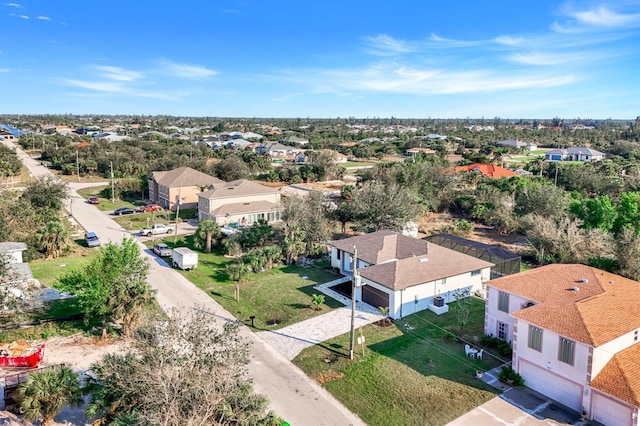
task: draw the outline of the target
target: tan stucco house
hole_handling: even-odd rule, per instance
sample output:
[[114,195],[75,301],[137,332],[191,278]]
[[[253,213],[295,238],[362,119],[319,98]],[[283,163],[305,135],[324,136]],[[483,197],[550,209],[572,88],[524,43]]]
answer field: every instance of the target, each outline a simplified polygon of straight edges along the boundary
[[208,190],[198,194],[198,219],[212,219],[221,225],[236,224],[241,227],[251,225],[259,219],[265,219],[268,223],[280,221],[282,209],[280,203],[281,194],[278,190],[245,179],[215,184]]
[[151,174],[148,179],[149,189],[149,200],[160,205],[166,209],[175,210],[180,199],[181,202],[180,207],[185,209],[198,207],[198,196],[202,191],[212,185],[225,183],[224,181],[196,170],[189,167],[181,167],[170,171],[156,171]]

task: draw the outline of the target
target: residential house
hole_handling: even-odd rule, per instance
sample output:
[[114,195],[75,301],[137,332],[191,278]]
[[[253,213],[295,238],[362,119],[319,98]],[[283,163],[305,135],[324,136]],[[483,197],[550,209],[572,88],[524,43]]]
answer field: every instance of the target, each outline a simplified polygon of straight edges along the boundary
[[[4,283],[9,285],[22,283],[26,282],[30,284],[35,282],[31,269],[28,263],[24,263],[22,253],[27,250],[27,244],[20,242],[0,242],[0,260],[6,267],[9,273],[13,275],[10,281]],[[13,289],[9,288],[8,290],[14,294],[21,293],[21,291],[17,289]],[[2,289],[2,291],[7,291],[7,289]]]
[[198,219],[212,219],[221,225],[236,224],[241,227],[251,225],[259,219],[263,219],[270,223],[280,221],[282,208],[280,204],[281,194],[278,190],[245,179],[215,184],[208,190],[198,194]]
[[390,230],[383,230],[377,232],[329,242],[330,248],[331,266],[338,269],[344,275],[353,275],[354,265],[357,250],[357,264],[355,265],[361,284],[356,291],[356,300],[365,302],[375,307],[389,308],[389,317],[397,319],[416,312],[428,309],[440,314],[449,310],[445,304],[456,300],[456,295],[465,293],[470,294],[483,290],[483,283],[489,280],[492,263],[422,240],[406,236]]
[[577,264],[552,264],[487,282],[487,297],[485,317],[485,333],[512,343],[513,352],[512,367],[525,379],[525,385],[592,419],[610,426],[638,424],[640,399],[640,283],[596,268]]
[[511,170],[498,166],[491,164],[474,163],[474,164],[463,166],[456,166],[454,170],[457,172],[476,172],[481,174],[487,177],[494,178],[510,177],[519,176],[519,174]]
[[496,143],[496,145],[503,147],[515,149],[522,151],[533,151],[537,149],[537,145],[533,142],[527,141],[527,142],[516,140],[504,140]]
[[586,147],[572,147],[564,149],[556,149],[545,152],[545,159],[551,161],[577,161],[590,162],[603,160],[606,156],[606,154]]
[[310,142],[308,141],[310,140],[291,135],[279,140],[279,142],[286,145],[287,144],[294,143],[302,145],[306,145]]
[[271,142],[269,143],[265,143],[259,146],[256,151],[259,154],[264,155],[268,155],[274,158],[284,158],[293,159],[294,156],[304,150],[291,146],[287,146],[279,143]]
[[207,188],[212,185],[224,183],[224,181],[188,167],[181,167],[170,171],[158,171],[152,172],[148,179],[149,191],[149,200],[160,205],[166,209],[175,210],[180,202],[181,209],[196,208],[198,205],[198,194]]
[[425,155],[435,155],[437,152],[434,150],[429,148],[415,147],[414,148],[410,148],[405,150],[405,155],[408,156],[415,156],[421,153]]

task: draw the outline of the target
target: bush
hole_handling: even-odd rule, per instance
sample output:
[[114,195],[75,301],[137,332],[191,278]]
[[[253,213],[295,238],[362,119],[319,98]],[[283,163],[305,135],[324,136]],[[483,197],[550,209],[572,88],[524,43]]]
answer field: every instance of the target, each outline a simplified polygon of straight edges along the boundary
[[508,358],[512,358],[512,350],[511,345],[507,342],[501,339],[488,335],[484,335],[481,339],[481,344],[485,347],[490,349],[494,349],[500,356]]
[[503,366],[498,376],[499,380],[516,386],[524,386],[524,379],[510,367]]

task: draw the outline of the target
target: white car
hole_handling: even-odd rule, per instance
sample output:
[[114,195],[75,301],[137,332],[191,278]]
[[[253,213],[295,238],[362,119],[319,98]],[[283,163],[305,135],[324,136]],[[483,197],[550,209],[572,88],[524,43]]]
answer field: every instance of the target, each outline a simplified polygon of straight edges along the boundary
[[229,226],[224,226],[220,228],[220,230],[222,235],[228,237],[237,233],[241,232],[240,230]]

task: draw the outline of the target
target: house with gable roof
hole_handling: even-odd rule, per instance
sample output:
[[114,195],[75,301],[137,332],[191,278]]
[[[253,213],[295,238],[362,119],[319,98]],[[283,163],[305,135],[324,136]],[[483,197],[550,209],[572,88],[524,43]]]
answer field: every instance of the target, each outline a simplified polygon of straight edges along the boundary
[[149,191],[149,200],[160,205],[166,209],[175,210],[180,201],[181,208],[196,208],[198,205],[198,194],[211,185],[224,183],[225,182],[217,178],[188,167],[181,167],[168,171],[158,171],[152,172],[148,179]]
[[519,174],[511,170],[498,166],[491,164],[474,163],[474,164],[462,166],[456,166],[454,169],[455,172],[476,172],[481,174],[486,177],[493,178],[512,177],[519,176]]
[[[398,319],[422,310],[429,309],[439,314],[448,311],[446,304],[455,301],[457,291],[467,291],[471,294],[482,290],[484,282],[489,280],[492,263],[423,240],[405,236],[390,230],[382,230],[377,232],[329,242],[331,265],[344,275],[352,276],[355,266],[362,285],[356,289],[356,300],[365,302],[375,307],[389,308],[389,318]],[[357,265],[353,263],[357,248]]]
[[609,425],[637,425],[640,405],[640,283],[596,268],[577,264],[551,264],[487,282],[487,298],[485,312],[485,333],[510,342],[513,348],[512,367],[525,379],[525,385],[581,413],[584,417]]
[[571,147],[564,149],[558,149],[550,150],[545,153],[545,159],[551,161],[576,161],[591,162],[603,160],[606,156],[606,154],[596,150],[584,147]]
[[239,226],[250,226],[260,219],[264,219],[269,223],[277,222],[281,220],[282,207],[280,205],[281,194],[278,190],[244,179],[234,181],[215,184],[208,190],[198,194],[198,219],[211,219],[221,225],[237,224]]

